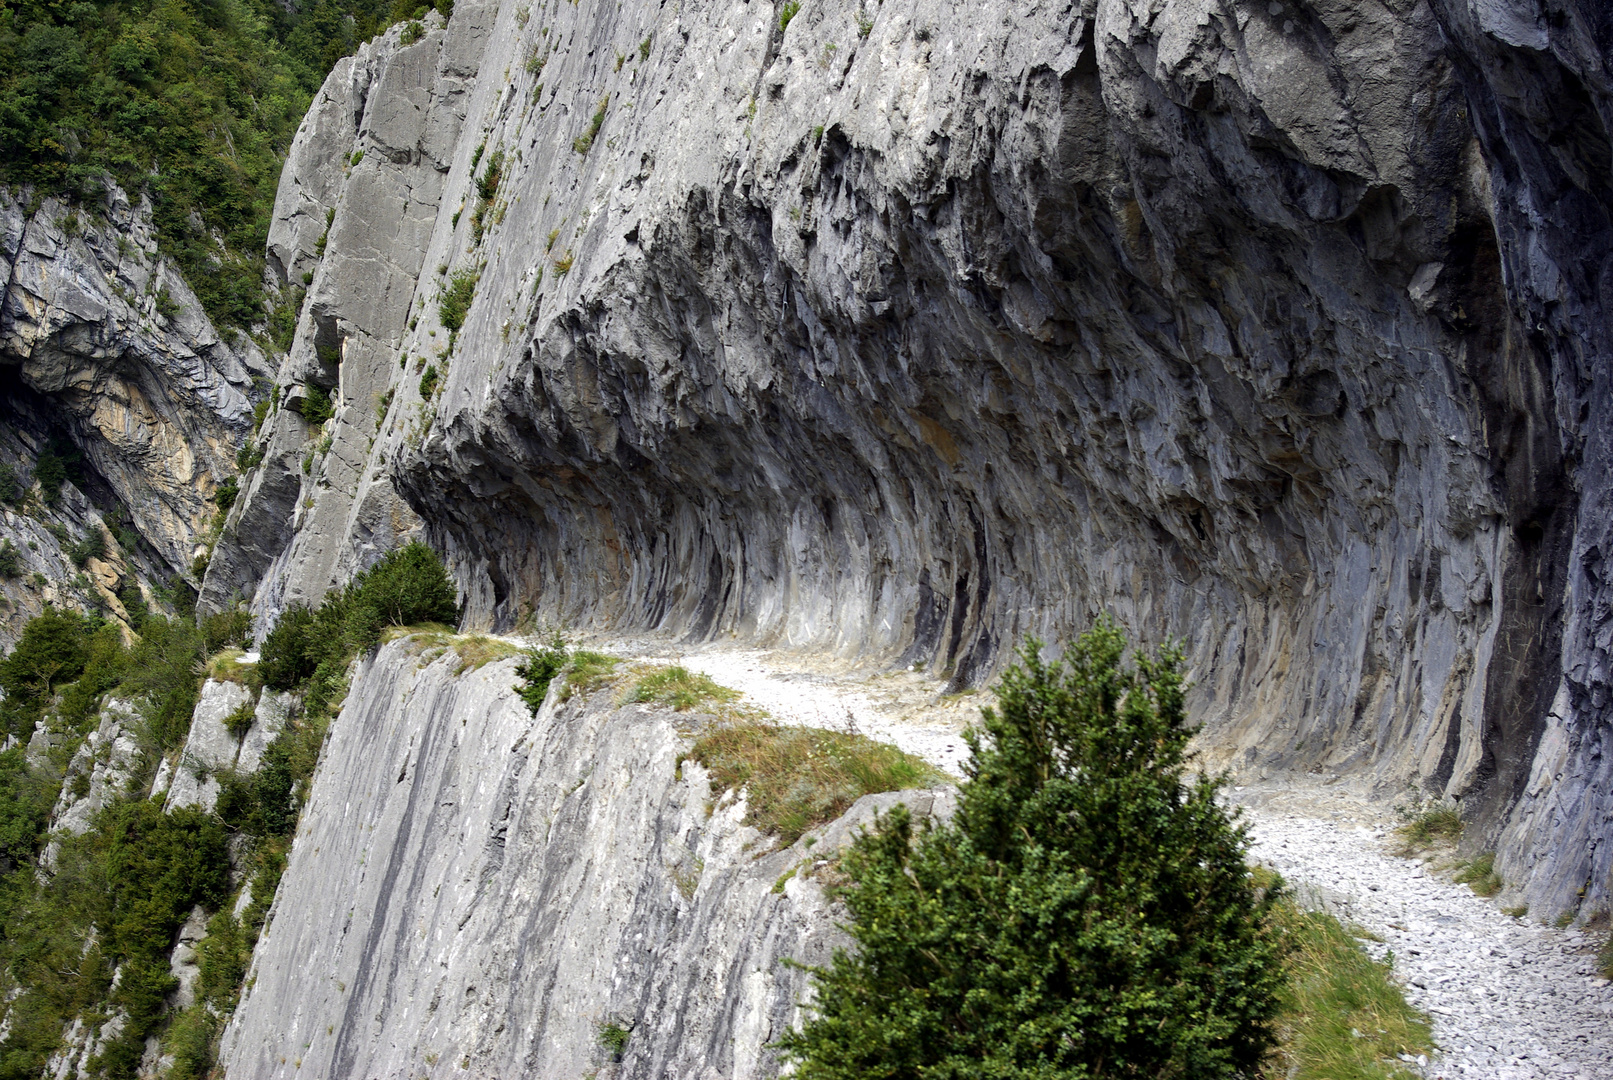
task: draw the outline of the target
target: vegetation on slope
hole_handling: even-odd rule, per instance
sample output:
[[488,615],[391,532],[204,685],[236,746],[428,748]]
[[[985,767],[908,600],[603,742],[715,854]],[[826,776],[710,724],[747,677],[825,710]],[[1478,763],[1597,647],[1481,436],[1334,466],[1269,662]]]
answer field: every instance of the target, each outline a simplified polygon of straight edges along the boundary
[[[25,743],[42,720],[55,745],[33,761],[21,747],[0,754],[0,979],[11,1002],[6,1039],[0,1043],[0,1077],[38,1076],[72,1018],[121,1013],[126,1021],[97,1057],[92,1071],[107,1077],[133,1076],[148,1034],[158,1025],[172,984],[166,957],[178,928],[194,905],[215,906],[227,890],[228,860],[221,824],[194,810],[169,814],[135,794],[146,789],[160,757],[184,741],[199,687],[198,664],[209,642],[242,627],[235,615],[203,623],[146,614],[138,641],[126,648],[116,627],[96,617],[48,608],[26,626],[15,648],[0,663],[0,688],[6,689],[0,724]],[[140,754],[129,789],[102,809],[82,836],[60,835],[53,875],[38,876],[34,863],[45,845],[48,816],[62,786],[63,770],[85,735],[98,724],[101,699],[110,690],[138,705]]]
[[[264,667],[229,663],[216,651],[246,641],[251,627],[242,612],[225,612],[202,622],[147,615],[138,641],[126,649],[114,628],[93,617],[47,610],[27,626],[16,648],[0,662],[0,723],[25,739],[41,720],[59,741],[45,762],[32,764],[21,748],[0,754],[0,987],[9,1003],[7,1035],[0,1043],[0,1078],[37,1077],[75,1018],[95,1029],[119,1017],[89,1068],[93,1076],[134,1078],[147,1036],[163,1031],[165,1049],[176,1058],[170,1080],[204,1077],[213,1062],[220,1020],[236,1003],[247,964],[274,894],[328,722],[355,651],[375,643],[385,626],[455,617],[455,592],[435,554],[414,543],[390,555],[310,613],[297,608],[271,635],[277,648],[264,650],[277,687],[303,691],[306,706],[269,745],[257,774],[221,773],[217,810],[163,812],[161,800],[145,799],[159,759],[184,743],[204,669],[219,671],[258,690]],[[139,706],[140,757],[124,791],[114,793],[83,836],[58,835],[53,873],[36,873],[50,808],[60,792],[64,766],[99,719],[99,705],[106,689]],[[178,929],[197,904],[212,914],[200,953],[196,1005],[177,1015],[166,1013],[165,997],[176,987],[167,963]],[[252,895],[238,920],[230,911],[228,838],[240,833],[239,863]]]
[[36,184],[36,189],[90,204],[112,178],[134,196],[151,195],[162,249],[174,259],[216,323],[243,327],[263,319],[261,285],[262,254],[281,163],[314,92],[335,61],[388,24],[426,11],[422,0],[317,0],[312,4],[284,5],[272,0],[16,0],[0,7],[0,182]]

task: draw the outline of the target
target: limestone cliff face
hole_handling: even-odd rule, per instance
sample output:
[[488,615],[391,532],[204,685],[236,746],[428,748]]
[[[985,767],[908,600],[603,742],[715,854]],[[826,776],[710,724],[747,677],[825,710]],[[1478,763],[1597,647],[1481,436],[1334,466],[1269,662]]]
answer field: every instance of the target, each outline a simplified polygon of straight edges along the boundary
[[[341,716],[333,726],[243,999],[224,1036],[220,1060],[228,1075],[246,1077],[440,1075],[578,1077],[593,1069],[620,1077],[753,1078],[777,1074],[776,1052],[767,1045],[797,1020],[806,973],[780,964],[783,957],[821,964],[843,940],[813,869],[895,795],[867,797],[812,845],[770,852],[768,839],[742,824],[745,806],[728,795],[710,809],[705,770],[681,757],[698,717],[618,702],[619,688],[560,703],[559,681],[536,718],[513,693],[512,660],[465,672],[455,651],[403,638],[360,665]],[[612,1063],[598,1036],[611,1023],[632,1029],[622,1061]],[[921,815],[945,795],[903,793]]]
[[[460,4],[406,47],[395,30],[335,71],[299,136],[284,176],[270,254],[289,281],[312,269],[309,298],[257,472],[207,578],[210,603],[241,591],[265,617],[322,590],[417,528],[451,556],[475,627],[548,620],[883,657],[977,683],[1029,632],[1056,639],[1111,610],[1144,638],[1185,635],[1211,760],[1254,771],[1302,770],[1455,796],[1534,911],[1606,902],[1613,846],[1600,843],[1613,792],[1602,744],[1610,731],[1608,535],[1613,523],[1607,262],[1613,247],[1607,14],[1590,0],[1416,0],[1399,4],[1102,0],[1044,6],[896,0],[861,8],[806,1],[790,20],[769,4]],[[335,390],[336,418],[311,432],[294,407],[311,385]],[[443,326],[441,302],[456,280],[477,282],[462,328]]]
[[[77,207],[21,189],[0,191],[0,461],[26,479],[51,438],[64,439],[83,453],[86,491],[69,484],[63,504],[20,515],[7,510],[1,530],[24,554],[24,577],[3,583],[9,605],[0,640],[8,643],[44,601],[79,607],[99,591],[104,605],[121,614],[107,586],[125,574],[157,582],[189,569],[213,514],[216,485],[236,473],[235,456],[252,425],[253,379],[271,375],[271,365],[255,344],[241,335],[226,341],[216,332],[186,282],[158,252],[148,203],[133,203],[113,185],[99,205]],[[93,571],[90,588],[72,589],[62,542],[47,526],[55,524],[77,539],[115,505],[126,511],[125,525],[146,544],[140,551],[124,551],[114,542],[111,560]]]

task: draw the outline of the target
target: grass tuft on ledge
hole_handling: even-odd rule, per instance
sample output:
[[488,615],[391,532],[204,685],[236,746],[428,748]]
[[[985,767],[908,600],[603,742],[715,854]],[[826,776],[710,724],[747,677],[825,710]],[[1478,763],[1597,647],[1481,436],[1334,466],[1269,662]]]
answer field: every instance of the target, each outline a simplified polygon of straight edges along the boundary
[[1463,823],[1454,804],[1442,801],[1424,804],[1418,802],[1410,806],[1397,807],[1397,813],[1403,823],[1394,830],[1402,840],[1401,855],[1410,855],[1427,848],[1454,844],[1462,835]]
[[746,722],[723,727],[698,739],[687,756],[709,769],[713,793],[743,788],[748,790],[746,823],[778,838],[780,848],[791,846],[804,832],[839,817],[862,795],[898,790],[935,787],[951,782],[949,778],[917,757],[864,736],[760,722]]
[[1265,1070],[1266,1077],[1298,1080],[1411,1080],[1416,1074],[1401,1064],[1397,1056],[1432,1053],[1433,1043],[1428,1018],[1410,1006],[1391,976],[1391,964],[1375,962],[1337,919],[1323,912],[1305,911],[1285,897],[1273,909],[1273,921],[1285,943],[1288,978],[1277,1023],[1281,1040],[1273,1065]]
[[700,706],[720,706],[733,703],[741,696],[739,692],[720,685],[706,675],[691,671],[681,666],[671,666],[654,670],[640,678],[629,691],[624,703],[662,704],[682,713]]

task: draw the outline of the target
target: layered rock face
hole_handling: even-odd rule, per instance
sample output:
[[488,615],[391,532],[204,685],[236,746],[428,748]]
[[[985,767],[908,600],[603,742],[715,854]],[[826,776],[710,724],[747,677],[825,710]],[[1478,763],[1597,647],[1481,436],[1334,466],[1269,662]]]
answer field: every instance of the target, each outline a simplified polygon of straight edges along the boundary
[[[768,852],[770,841],[742,823],[745,806],[728,795],[710,809],[705,770],[680,756],[690,743],[681,727],[699,719],[657,707],[618,704],[616,688],[561,703],[559,680],[536,718],[513,693],[513,662],[506,659],[467,673],[455,651],[403,638],[360,666],[300,820],[297,842],[248,977],[248,989],[224,1037],[220,1060],[229,1075],[242,1077],[442,1075],[573,1077],[604,1068],[617,1077],[752,1078],[778,1073],[772,1042],[797,1020],[807,975],[779,960],[822,963],[843,939],[812,869],[897,795],[867,796],[815,844]],[[600,1041],[611,1023],[631,1029],[619,1063]],[[909,792],[904,796],[923,815],[939,796]]]
[[[77,538],[87,527],[101,527],[101,510],[116,504],[127,510],[128,524],[150,550],[123,551],[113,544],[113,557],[121,568],[153,581],[188,570],[213,516],[215,487],[236,472],[235,454],[251,429],[253,381],[273,374],[268,360],[246,336],[221,339],[183,278],[158,253],[148,202],[135,203],[112,185],[100,205],[76,208],[52,197],[34,200],[29,190],[0,190],[0,370],[0,459],[26,479],[52,438],[65,439],[83,453],[87,493],[70,486],[61,507],[45,507],[25,520],[7,510],[3,531],[25,554],[24,580],[3,585],[10,604],[0,640],[8,643],[45,600],[75,607],[91,593],[67,589],[63,545],[46,526],[57,523]],[[121,614],[105,585],[119,580],[120,573],[110,563],[93,574],[104,605]],[[33,572],[46,577],[45,587],[30,583]]]
[[[391,33],[333,72],[286,165],[270,254],[290,282],[312,273],[308,302],[255,475],[208,575],[206,600],[253,593],[264,625],[420,527],[454,562],[471,625],[505,627],[533,620],[716,637],[926,665],[961,685],[981,681],[1031,632],[1056,641],[1108,610],[1145,640],[1184,636],[1210,761],[1253,771],[1305,770],[1461,798],[1473,845],[1500,848],[1500,867],[1541,913],[1606,903],[1613,846],[1599,843],[1613,795],[1600,747],[1607,733],[1609,462],[1607,265],[1610,227],[1608,16],[1593,3],[1151,3],[1104,0],[1037,8],[890,0],[880,5],[649,4],[461,3],[448,27]],[[334,391],[335,419],[310,432],[299,411],[312,386]]]

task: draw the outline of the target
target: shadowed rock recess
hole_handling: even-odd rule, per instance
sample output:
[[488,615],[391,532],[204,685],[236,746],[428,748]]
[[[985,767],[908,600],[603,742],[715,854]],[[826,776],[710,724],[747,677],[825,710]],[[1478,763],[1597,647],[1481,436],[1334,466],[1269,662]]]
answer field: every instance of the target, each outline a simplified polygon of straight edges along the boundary
[[[150,203],[110,185],[99,201],[76,207],[25,188],[0,188],[0,460],[19,478],[31,478],[38,456],[54,441],[82,454],[81,476],[67,485],[62,501],[26,515],[0,507],[0,534],[19,548],[24,579],[38,572],[46,584],[1,580],[0,644],[9,645],[46,601],[69,609],[99,606],[121,619],[125,613],[108,584],[122,579],[161,583],[190,569],[213,517],[216,486],[234,473],[235,450],[251,429],[253,383],[274,374],[262,352],[244,334],[222,339],[180,273],[158,250]],[[68,583],[74,571],[52,526],[80,537],[89,529],[102,530],[116,507],[142,546],[130,550],[115,542],[107,560],[91,560],[92,584],[78,589]]]
[[[1613,640],[1613,470],[1609,10],[1592,0],[1291,3],[1111,0],[1036,5],[894,0],[864,7],[807,0],[791,18],[769,3],[458,2],[450,22],[391,32],[335,68],[290,152],[270,237],[270,266],[308,296],[262,449],[207,574],[203,605],[253,595],[261,626],[419,532],[450,557],[472,628],[560,623],[822,651],[983,681],[1030,632],[1057,640],[1109,610],[1145,639],[1184,633],[1210,761],[1249,772],[1335,774],[1385,793],[1417,788],[1462,799],[1471,845],[1499,850],[1498,869],[1536,913],[1607,904],[1613,844],[1600,844],[1613,803],[1608,653]],[[302,417],[327,388],[337,412],[316,431]],[[475,297],[456,330],[454,285]]]

